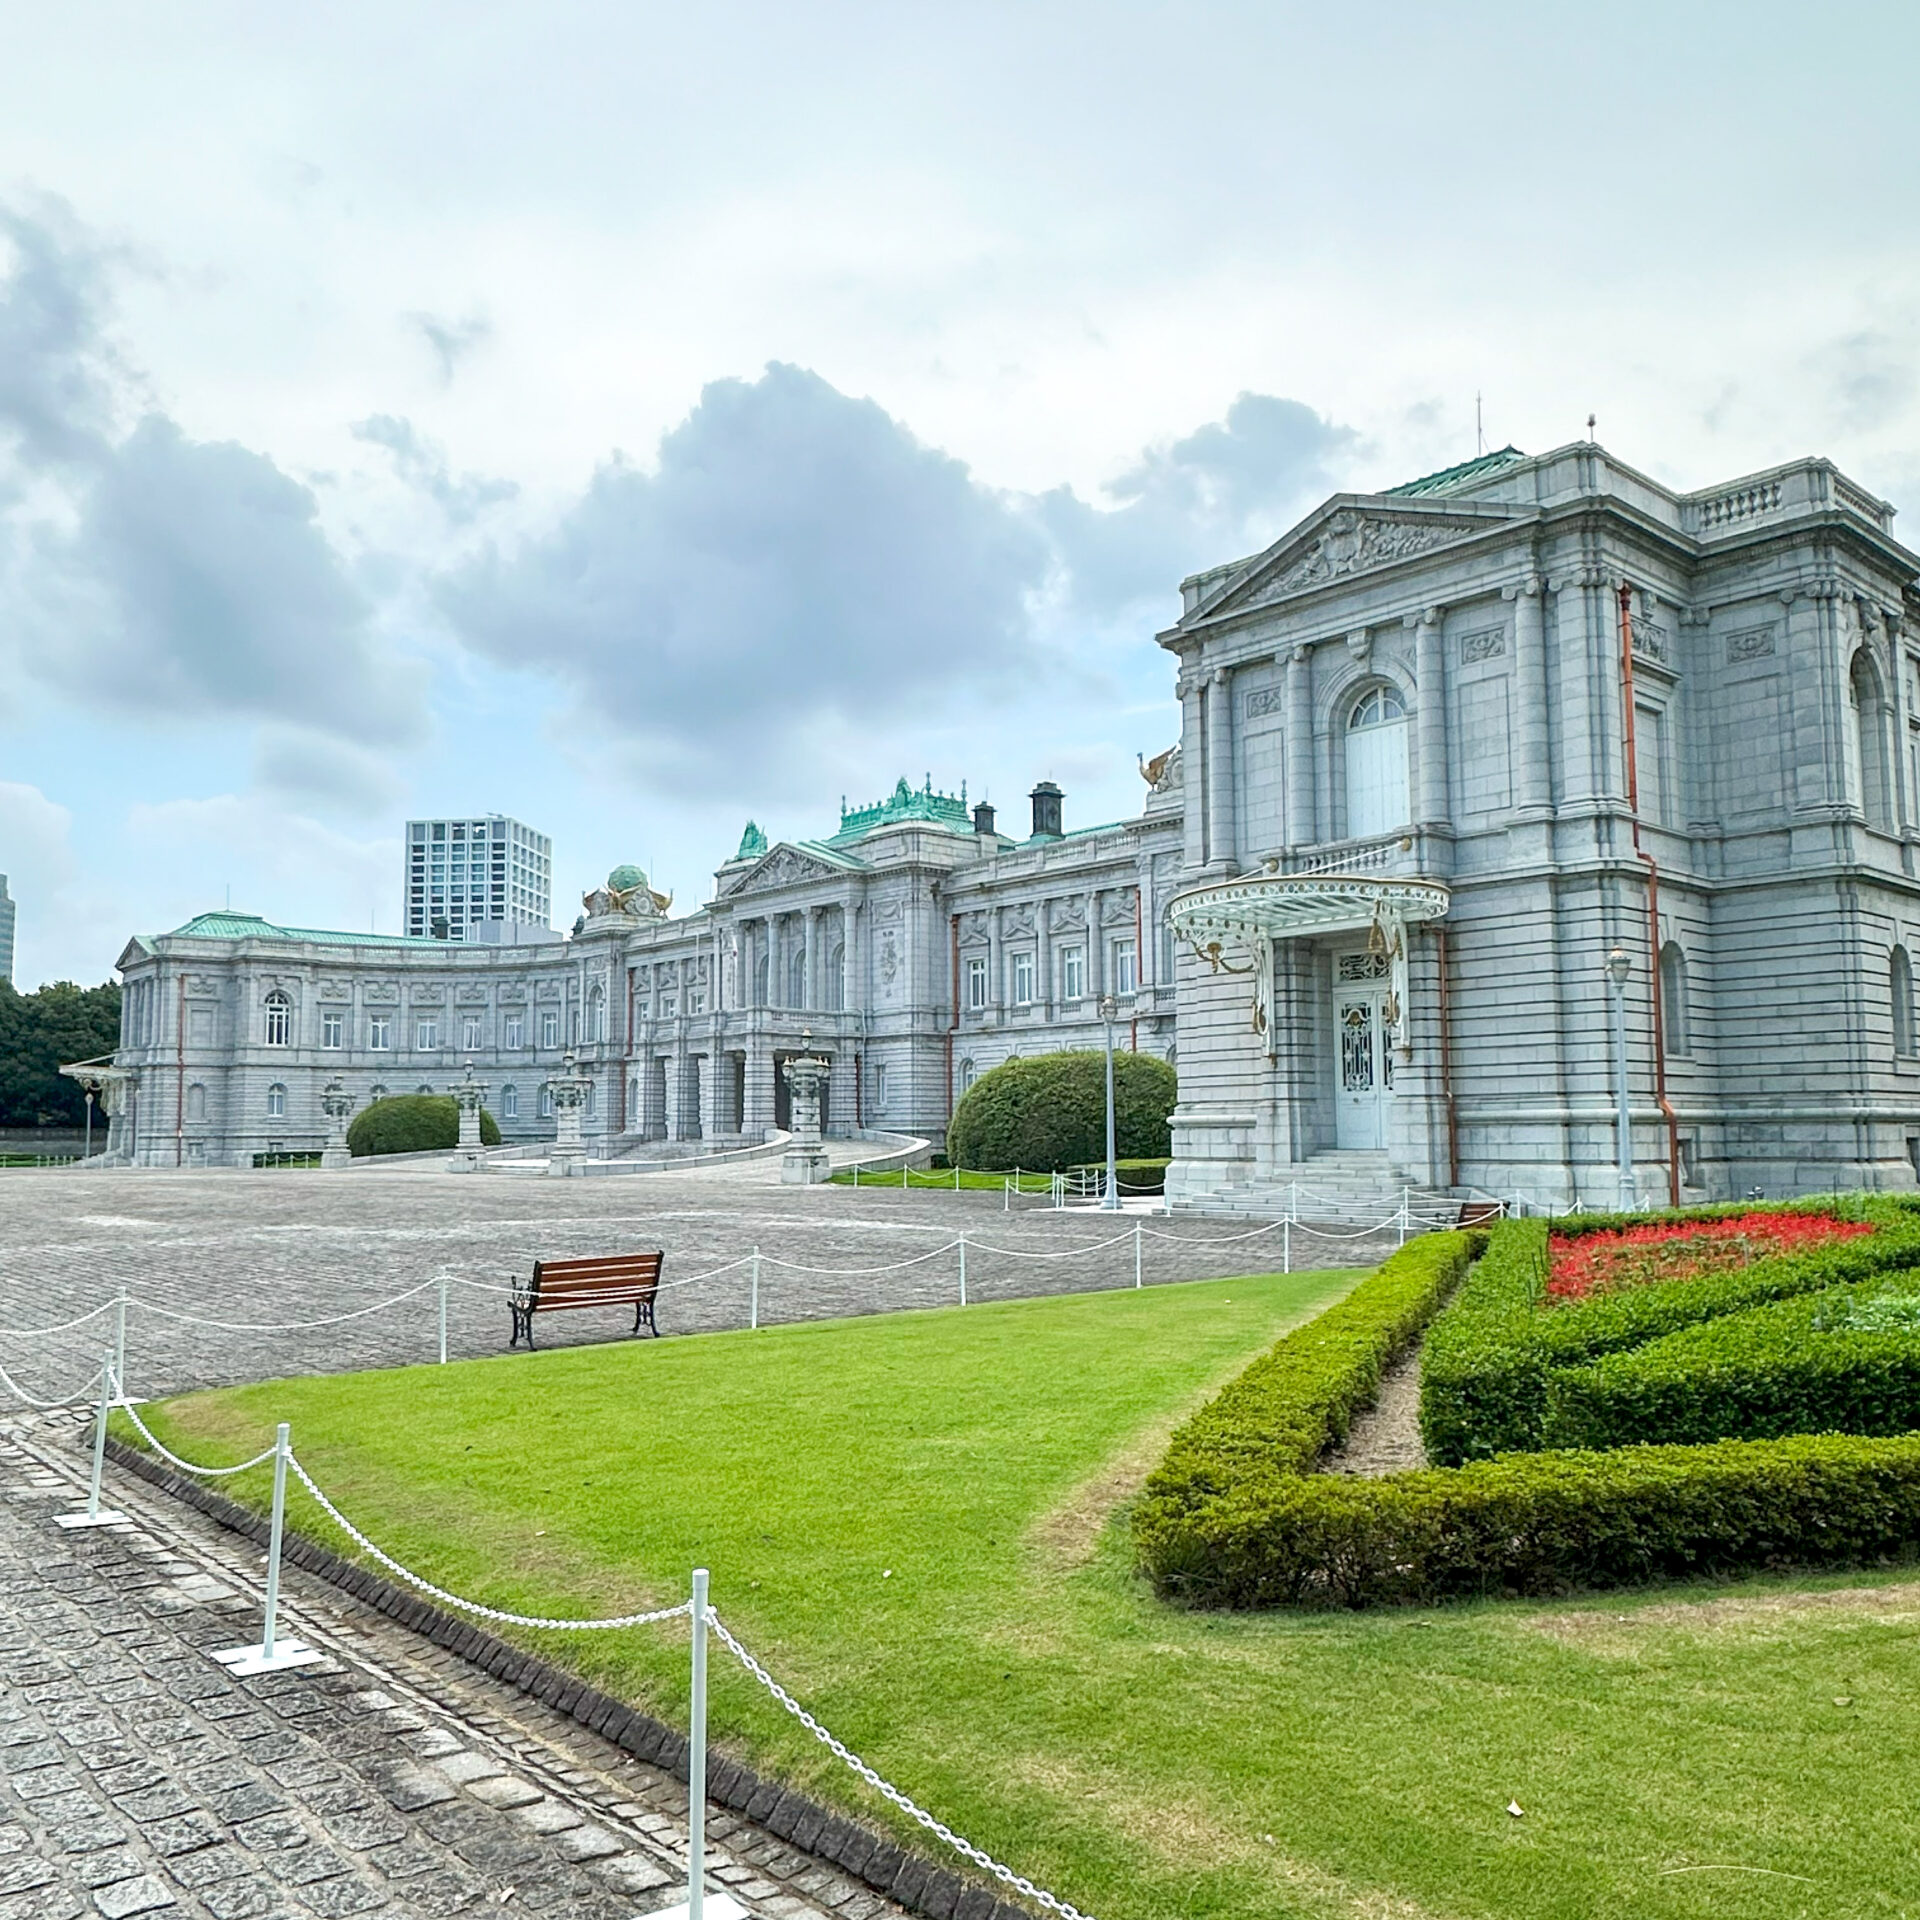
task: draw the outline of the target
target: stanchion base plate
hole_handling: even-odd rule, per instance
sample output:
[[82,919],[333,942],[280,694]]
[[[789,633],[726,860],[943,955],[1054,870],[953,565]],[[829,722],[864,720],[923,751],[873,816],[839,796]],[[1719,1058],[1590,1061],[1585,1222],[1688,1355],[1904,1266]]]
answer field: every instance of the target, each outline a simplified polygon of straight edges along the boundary
[[[710,1891],[705,1894],[703,1902],[703,1920],[752,1920],[751,1912],[724,1893]],[[647,1916],[649,1920],[689,1920],[690,1906],[685,1902]]]
[[291,1639],[277,1640],[271,1658],[266,1655],[263,1644],[214,1651],[210,1657],[238,1676],[247,1676],[290,1669],[313,1664],[325,1658],[324,1653]]
[[82,1512],[55,1516],[56,1524],[69,1529],[78,1529],[129,1523],[129,1517],[119,1512],[104,1509],[96,1513]]

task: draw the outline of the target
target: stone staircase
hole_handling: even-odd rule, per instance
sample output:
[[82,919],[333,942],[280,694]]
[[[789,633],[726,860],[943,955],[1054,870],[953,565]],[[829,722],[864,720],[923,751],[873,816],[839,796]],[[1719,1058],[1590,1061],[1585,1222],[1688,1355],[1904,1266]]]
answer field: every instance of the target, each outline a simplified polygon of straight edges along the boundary
[[1278,1217],[1291,1212],[1298,1219],[1351,1230],[1374,1226],[1398,1234],[1394,1219],[1406,1194],[1412,1232],[1456,1222],[1461,1202],[1441,1189],[1409,1185],[1394,1173],[1385,1152],[1342,1150],[1318,1154],[1304,1162],[1275,1170],[1272,1176],[1255,1183],[1182,1201],[1181,1212]]

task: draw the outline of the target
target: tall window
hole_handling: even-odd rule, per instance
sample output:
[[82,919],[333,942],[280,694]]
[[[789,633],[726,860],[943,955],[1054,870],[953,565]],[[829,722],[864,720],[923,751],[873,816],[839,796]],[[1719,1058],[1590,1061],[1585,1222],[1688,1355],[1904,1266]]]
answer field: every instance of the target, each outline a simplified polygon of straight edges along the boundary
[[1864,649],[1855,656],[1849,678],[1850,716],[1849,771],[1858,805],[1869,825],[1890,830],[1893,821],[1892,782],[1889,776],[1886,705],[1879,676],[1869,654]]
[[970,956],[966,962],[966,1005],[969,1010],[976,1011],[984,1010],[987,1004],[988,988],[988,960],[983,956]]
[[1407,823],[1410,812],[1408,772],[1407,720],[1401,695],[1391,686],[1377,686],[1362,694],[1348,716],[1346,731],[1346,771],[1347,835],[1354,838],[1383,834]]
[[554,1105],[551,1087],[543,1087],[541,1099],[541,1114],[543,1118],[554,1118]]
[[506,1015],[504,1026],[504,1046],[509,1049],[519,1049],[524,1043],[524,1017],[517,1013]]
[[1665,713],[1660,707],[1635,703],[1635,766],[1640,818],[1646,823],[1669,826],[1674,824],[1674,811],[1671,804]]
[[807,982],[807,951],[804,945],[796,944],[788,955],[787,1007],[794,1009],[803,1009],[808,1005]]
[[1063,948],[1061,956],[1061,983],[1062,997],[1070,1002],[1085,997],[1085,948],[1077,946]]
[[290,1043],[291,1004],[287,995],[277,990],[266,996],[265,1043],[270,1046],[283,1047]]
[[827,999],[829,1010],[842,1011],[845,1005],[845,944],[836,944],[831,950],[828,960],[827,985]]
[[1895,945],[1890,956],[1890,978],[1893,1042],[1896,1055],[1909,1058],[1915,1054],[1915,1021],[1913,976],[1910,958],[1904,946]]
[[1113,990],[1118,996],[1131,996],[1137,992],[1137,948],[1133,938],[1115,940],[1112,951],[1112,966]]
[[467,1051],[478,1051],[482,1044],[482,1018],[477,1015],[464,1015],[462,1022],[462,1048]]
[[876,1065],[873,1070],[873,1098],[876,1111],[886,1110],[888,1098],[888,1071],[885,1065]]
[[417,1018],[415,1045],[416,1050],[426,1051],[438,1049],[438,1026],[437,1017],[428,1016]]
[[600,988],[594,987],[589,1001],[587,1027],[587,1038],[591,1043],[604,1040],[605,1008],[604,994]]
[[186,1107],[186,1117],[189,1121],[198,1123],[204,1121],[206,1116],[206,1087],[200,1083],[193,1083],[187,1088]]
[[1660,957],[1660,982],[1663,1039],[1666,1054],[1683,1057],[1691,1052],[1687,973],[1684,953],[1677,942],[1668,942],[1662,947]]
[[377,1051],[390,1050],[392,1045],[392,1016],[387,1014],[371,1014],[369,1018],[369,1048]]
[[519,1104],[518,1088],[511,1083],[502,1088],[502,1117],[509,1119],[518,1118]]
[[322,1018],[322,1048],[329,1050],[342,1049],[344,1042],[344,1015],[341,1011],[324,1011]]
[[1034,1000],[1035,970],[1035,955],[1031,952],[1024,952],[1013,955],[1013,1002],[1019,1006],[1030,1006]]
[[286,1087],[277,1083],[269,1087],[267,1095],[267,1113],[270,1118],[284,1118],[286,1111]]
[[541,1047],[548,1049],[556,1048],[559,1043],[559,1012],[553,1008],[542,1011],[541,1020]]

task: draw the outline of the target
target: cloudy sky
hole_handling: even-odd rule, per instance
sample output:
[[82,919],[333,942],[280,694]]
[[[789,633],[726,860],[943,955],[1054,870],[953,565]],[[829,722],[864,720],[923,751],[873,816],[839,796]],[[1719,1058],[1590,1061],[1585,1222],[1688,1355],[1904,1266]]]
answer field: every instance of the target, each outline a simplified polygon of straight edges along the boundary
[[397,927],[400,823],[410,812],[509,811],[554,836],[558,918],[616,861],[635,860],[692,905],[752,814],[772,835],[814,836],[904,775],[991,796],[1017,823],[1034,779],[1057,778],[1078,825],[1137,809],[1135,756],[1175,737],[1169,660],[1154,644],[1183,573],[1258,549],[1331,490],[1387,484],[1473,454],[1478,393],[1489,441],[1538,452],[1580,436],[1589,411],[1624,458],[1689,488],[1820,451],[1920,519],[1920,155],[1909,103],[1920,13],[1882,4],[1287,5],[570,4],[0,4],[0,863],[20,904],[19,979],[104,978],[125,938],[231,902],[292,924]]

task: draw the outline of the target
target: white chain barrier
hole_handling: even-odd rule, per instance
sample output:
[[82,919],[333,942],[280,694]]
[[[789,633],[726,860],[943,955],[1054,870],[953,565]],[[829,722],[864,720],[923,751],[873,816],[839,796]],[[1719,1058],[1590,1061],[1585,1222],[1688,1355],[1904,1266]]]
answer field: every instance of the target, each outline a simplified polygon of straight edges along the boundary
[[826,1729],[783,1688],[728,1628],[714,1609],[707,1608],[707,1624],[747,1670],[809,1733],[879,1794],[960,1855],[1007,1886],[1065,1920],[1090,1920],[1081,1910],[1051,1894],[955,1832],[900,1791]]
[[275,1447],[270,1447],[255,1457],[237,1465],[222,1467],[209,1467],[189,1461],[174,1453],[152,1433],[135,1408],[122,1397],[115,1401],[117,1409],[125,1414],[151,1448],[174,1467],[198,1477],[215,1478],[239,1474],[266,1463],[274,1457]]
[[66,1395],[48,1399],[34,1395],[21,1386],[4,1367],[0,1365],[0,1382],[23,1403],[32,1408],[47,1410],[70,1407],[78,1404],[82,1396],[88,1393],[101,1376],[97,1368]]
[[242,1323],[207,1318],[190,1314],[142,1299],[133,1299],[127,1303],[177,1322],[227,1331],[260,1332],[285,1332],[313,1330],[368,1316],[404,1303],[439,1285],[438,1276],[391,1298],[340,1314],[295,1323]]
[[608,1618],[591,1620],[538,1617],[497,1609],[453,1593],[425,1579],[388,1554],[345,1517],[314,1480],[296,1455],[290,1455],[287,1463],[322,1510],[358,1546],[389,1571],[429,1597],[480,1618],[534,1628],[564,1631],[607,1631],[647,1625],[690,1614],[692,1601],[683,1601],[671,1607]]

